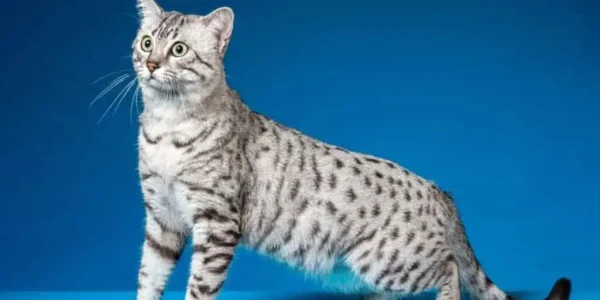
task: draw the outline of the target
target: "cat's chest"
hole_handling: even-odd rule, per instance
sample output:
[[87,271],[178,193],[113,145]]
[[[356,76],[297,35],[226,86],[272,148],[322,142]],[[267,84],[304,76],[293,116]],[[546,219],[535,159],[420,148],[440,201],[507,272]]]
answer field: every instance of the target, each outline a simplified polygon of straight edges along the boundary
[[182,126],[171,126],[165,122],[160,122],[154,124],[148,125],[141,129],[139,134],[140,152],[140,158],[145,166],[153,172],[166,179],[172,180],[185,167],[189,154],[190,147],[181,147],[182,142],[190,139],[194,132],[193,129]]
[[[150,191],[146,199],[152,208],[154,216],[170,228],[176,230],[184,230],[191,226],[191,217],[189,203],[187,196],[189,192],[189,188],[178,180],[178,175],[185,166],[185,157],[180,150],[173,147],[168,135],[165,135],[160,141],[153,144],[146,143],[140,151],[140,168],[142,175],[142,183],[146,191]],[[144,176],[152,176],[144,180]]]
[[154,144],[146,144],[141,151],[143,152],[140,156],[147,168],[154,173],[158,174],[161,177],[168,180],[173,180],[185,165],[185,158],[182,151],[173,146],[169,136],[165,136],[159,141]]

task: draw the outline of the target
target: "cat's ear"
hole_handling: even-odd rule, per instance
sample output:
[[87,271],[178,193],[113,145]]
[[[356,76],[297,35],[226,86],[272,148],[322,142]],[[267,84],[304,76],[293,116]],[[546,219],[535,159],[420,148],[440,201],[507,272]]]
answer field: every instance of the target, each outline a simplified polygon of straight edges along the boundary
[[157,4],[155,0],[137,0],[137,4],[138,12],[142,21],[150,19],[158,18],[161,14],[163,11],[161,7]]
[[215,10],[205,17],[205,20],[208,28],[209,28],[214,32],[217,39],[217,49],[222,58],[224,56],[230,41],[233,29],[234,18],[234,14],[232,9],[228,7],[222,7]]

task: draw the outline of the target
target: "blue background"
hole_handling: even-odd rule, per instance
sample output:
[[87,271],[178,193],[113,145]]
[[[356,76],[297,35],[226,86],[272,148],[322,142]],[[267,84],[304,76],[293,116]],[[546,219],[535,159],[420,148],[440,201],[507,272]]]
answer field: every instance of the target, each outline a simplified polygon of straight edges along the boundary
[[[600,162],[600,1],[592,1],[354,1],[240,1],[161,0],[163,8],[204,14],[221,5],[230,5],[237,13],[234,34],[226,61],[230,84],[251,107],[319,139],[348,148],[395,160],[453,192],[474,247],[488,274],[505,290],[547,290],[558,276],[570,276],[579,292],[598,289],[600,243],[598,229]],[[106,73],[130,67],[130,45],[137,28],[135,0],[76,1],[72,0],[2,1],[0,24],[1,56],[0,79],[0,184],[0,290],[134,290],[143,234],[143,208],[136,170],[136,123],[130,123],[130,93],[115,115],[96,123],[122,86],[89,108],[90,101],[117,75],[92,85],[93,81]],[[229,290],[306,290],[320,287],[285,267],[241,249],[225,286]],[[170,289],[185,289],[189,252],[185,254],[170,283]]]

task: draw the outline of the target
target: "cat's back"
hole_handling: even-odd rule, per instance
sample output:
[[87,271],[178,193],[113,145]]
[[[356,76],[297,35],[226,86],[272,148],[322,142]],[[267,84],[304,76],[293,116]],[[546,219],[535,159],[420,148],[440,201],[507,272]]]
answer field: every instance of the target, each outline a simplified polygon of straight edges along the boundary
[[303,266],[308,269],[330,268],[334,261],[332,257],[349,254],[358,248],[357,241],[364,241],[365,246],[368,241],[399,240],[407,236],[438,239],[439,224],[445,221],[440,207],[439,190],[430,182],[389,160],[355,152],[322,142],[268,119],[258,116],[256,135],[252,137],[248,156],[254,166],[256,184],[251,193],[246,221],[248,244],[270,254]]
[[334,201],[338,204],[354,208],[367,203],[375,203],[375,199],[381,201],[381,205],[391,206],[396,203],[403,207],[422,200],[431,200],[440,191],[433,183],[394,162],[371,155],[355,152],[317,140],[294,129],[287,127],[261,115],[256,115],[258,125],[249,156],[254,165],[257,178],[262,179],[265,185],[274,185],[280,177],[290,186],[293,192],[292,196],[302,194]]

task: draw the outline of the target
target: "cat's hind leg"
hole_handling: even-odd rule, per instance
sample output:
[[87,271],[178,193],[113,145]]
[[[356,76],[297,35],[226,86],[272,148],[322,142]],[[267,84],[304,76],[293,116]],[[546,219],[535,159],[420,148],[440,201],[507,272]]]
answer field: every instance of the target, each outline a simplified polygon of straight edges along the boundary
[[[461,293],[460,278],[458,271],[458,267],[455,261],[451,260],[431,268],[427,271],[423,271],[424,276],[420,275],[416,278],[423,278],[427,277],[424,285],[419,285],[414,282],[409,286],[402,286],[401,281],[411,281],[409,275],[407,278],[407,273],[388,280],[385,287],[375,286],[380,290],[375,294],[369,295],[360,299],[365,300],[389,300],[402,299],[409,295],[414,295],[430,289],[438,289],[436,300],[460,300]],[[390,284],[391,280],[401,284],[398,285]]]
[[458,270],[458,265],[454,260],[450,260],[444,265],[442,279],[438,286],[439,289],[436,300],[460,300],[461,289],[460,284],[460,278]]
[[422,243],[413,243],[408,246],[406,242],[398,247],[377,247],[382,242],[376,242],[372,244],[364,244],[353,251],[346,256],[346,261],[355,274],[371,287],[373,292],[385,297],[384,295],[404,296],[413,295],[432,290],[439,290],[437,300],[460,300],[460,279],[457,264],[449,249],[441,244],[433,244],[437,247],[428,247]]

